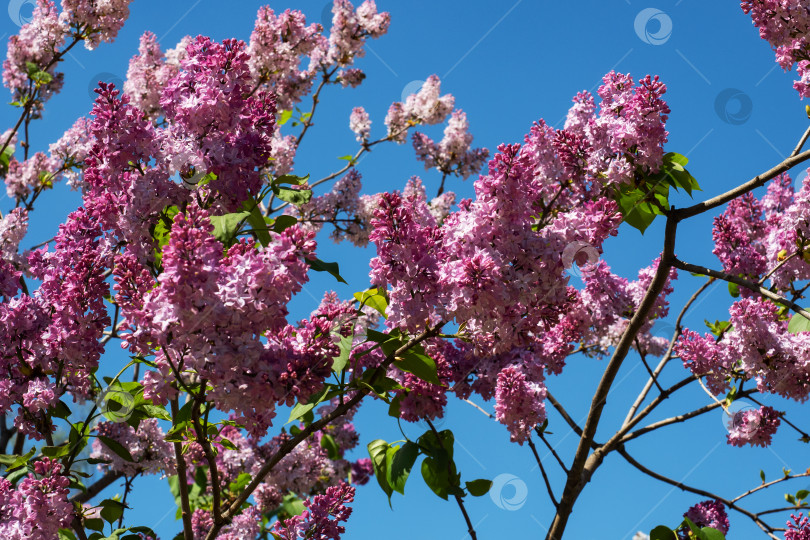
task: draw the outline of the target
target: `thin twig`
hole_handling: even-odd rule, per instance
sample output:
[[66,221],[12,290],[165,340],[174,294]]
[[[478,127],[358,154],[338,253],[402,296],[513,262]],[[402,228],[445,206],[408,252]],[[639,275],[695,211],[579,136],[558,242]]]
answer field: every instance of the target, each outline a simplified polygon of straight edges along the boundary
[[[173,442],[175,456],[179,490],[181,501],[184,540],[193,540],[191,516],[185,458],[182,452],[182,443],[178,442]],[[179,411],[178,398],[174,397],[170,402],[173,422],[175,424]]]
[[539,467],[551,501],[556,509],[559,505],[559,504],[554,494],[548,477],[541,459],[538,453],[535,445],[530,437],[527,441],[530,448]]

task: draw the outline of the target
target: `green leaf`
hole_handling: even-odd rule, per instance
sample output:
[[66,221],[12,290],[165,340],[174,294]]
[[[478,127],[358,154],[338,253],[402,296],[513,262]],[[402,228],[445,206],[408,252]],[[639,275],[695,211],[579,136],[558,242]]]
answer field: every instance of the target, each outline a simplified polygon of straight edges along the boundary
[[421,473],[426,484],[436,495],[447,501],[450,485],[450,481],[449,472],[445,464],[434,458],[428,457],[423,460],[421,467]]
[[709,527],[704,527],[700,529],[700,536],[701,540],[725,540],[725,537],[722,532],[716,529]]
[[354,338],[353,334],[348,336],[340,336],[340,340],[338,344],[340,352],[340,355],[333,358],[332,370],[339,375],[345,368],[350,358]]
[[281,110],[280,113],[279,118],[276,122],[276,126],[281,126],[287,123],[291,119],[293,112],[292,110]]
[[421,379],[432,384],[442,385],[438,377],[436,362],[431,358],[425,355],[413,352],[409,350],[401,360],[396,360],[393,365],[403,371],[411,373]]
[[99,518],[93,518],[87,519],[87,517],[84,521],[84,526],[89,529],[100,532],[103,531],[104,525],[104,521]]
[[387,442],[381,439],[377,439],[368,443],[367,447],[372,463],[375,476],[380,486],[389,498],[389,506],[393,489],[387,480],[386,455],[389,446]]
[[766,478],[765,474],[763,470],[760,470],[760,477],[762,481],[763,484],[766,483]]
[[237,233],[246,219],[250,216],[250,212],[244,210],[243,212],[231,213],[218,216],[211,216],[210,219],[214,227],[213,235],[224,245],[228,248],[235,241]]
[[296,224],[298,221],[295,217],[288,215],[281,215],[274,219],[273,226],[273,230],[277,233],[281,233],[286,229]]
[[727,331],[731,329],[731,323],[728,321],[721,321],[717,320],[713,323],[712,323],[705,319],[704,321],[706,325],[714,336],[717,337],[722,333]]
[[412,468],[419,453],[419,449],[418,445],[408,440],[402,447],[390,447],[386,453],[386,480],[394,491],[404,494],[404,488]]
[[805,499],[810,495],[810,491],[805,489],[801,490],[799,490],[795,495],[796,500],[801,500]]
[[307,403],[302,403],[299,401],[293,408],[287,423],[289,423],[303,416],[309,412],[319,403],[325,400],[327,397],[334,389],[332,385],[325,385],[321,391],[314,395],[310,396]]
[[251,197],[251,198],[243,202],[242,205],[243,210],[249,213],[247,219],[260,243],[266,247],[271,241],[270,235],[267,229],[267,225],[262,214],[255,197]]
[[107,499],[100,502],[98,505],[102,507],[100,514],[103,519],[112,524],[122,516],[126,506],[117,500]]
[[111,450],[114,452],[120,457],[126,461],[131,462],[135,461],[128,450],[120,443],[111,438],[106,436],[98,435],[97,438]]
[[477,497],[482,496],[489,492],[493,482],[491,480],[483,479],[479,479],[471,481],[465,482],[466,487],[471,495]]
[[333,460],[337,460],[340,459],[340,450],[337,444],[332,436],[328,434],[323,434],[320,442],[320,446],[326,450],[329,458]]
[[152,232],[152,236],[155,241],[155,263],[160,264],[162,260],[162,249],[168,244],[170,237],[170,233],[173,220],[179,211],[178,206],[167,206],[160,214]]
[[68,529],[59,529],[58,534],[58,540],[76,540],[76,538],[72,531]]
[[801,332],[810,331],[810,321],[800,313],[795,313],[791,318],[788,327],[788,331],[795,334]]
[[677,540],[677,534],[669,528],[663,525],[659,525],[653,529],[650,533],[650,540]]
[[304,505],[302,500],[294,495],[290,494],[285,496],[282,502],[281,507],[282,512],[286,514],[291,517],[297,515],[301,515],[306,508]]
[[302,177],[296,175],[286,174],[288,175],[283,175],[276,178],[271,182],[271,186],[278,186],[282,184],[299,185],[306,185],[311,175],[307,174],[306,176]]
[[328,272],[340,282],[348,284],[345,280],[339,273],[339,265],[335,262],[328,263],[316,258],[314,259],[305,259],[305,261],[310,267],[313,270],[321,272]]
[[376,287],[362,292],[356,292],[353,296],[360,304],[360,306],[367,305],[378,311],[384,318],[387,318],[386,311],[388,304],[388,300],[385,291],[379,291]]
[[138,410],[143,412],[147,418],[155,418],[168,421],[171,421],[171,417],[167,410],[162,407],[149,404],[142,404],[138,406]]
[[273,191],[276,197],[281,200],[297,206],[303,205],[307,203],[311,200],[313,193],[311,189],[294,189],[282,186],[273,186]]
[[740,293],[739,292],[739,287],[736,283],[728,282],[728,290],[730,295],[735,298],[739,297]]

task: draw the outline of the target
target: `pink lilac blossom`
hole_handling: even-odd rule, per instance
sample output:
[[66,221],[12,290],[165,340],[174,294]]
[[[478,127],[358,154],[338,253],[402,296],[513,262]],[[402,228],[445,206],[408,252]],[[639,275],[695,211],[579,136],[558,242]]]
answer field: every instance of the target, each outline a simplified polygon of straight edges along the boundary
[[67,29],[60,23],[58,12],[52,0],[37,0],[30,22],[22,26],[18,35],[10,36],[7,49],[7,57],[3,64],[3,81],[5,86],[11,90],[15,102],[30,96],[32,87],[29,83],[28,64],[33,64],[40,70],[45,70],[53,79],[40,86],[37,93],[39,99],[33,110],[35,117],[41,112],[42,103],[60,90],[63,83],[63,73],[55,72],[55,56],[64,43]]
[[307,279],[307,265],[302,259],[314,251],[313,233],[303,232],[298,225],[274,235],[273,241],[260,252],[252,241],[239,241],[223,256],[223,245],[211,235],[213,229],[209,212],[190,205],[185,215],[181,213],[175,217],[169,244],[163,249],[163,270],[156,287],[144,293],[138,281],[132,282],[134,297],[142,296],[142,305],[132,310],[128,325],[137,329],[126,337],[128,345],[138,352],[145,342],[162,348],[156,359],[161,371],[149,372],[145,382],[145,397],[164,403],[172,395],[166,384],[171,376],[170,362],[182,356],[186,367],[209,381],[214,386],[209,396],[222,410],[240,412],[252,433],[260,433],[269,426],[277,403],[290,404],[319,390],[331,370],[331,358],[339,353],[330,338],[330,322],[314,313],[312,319],[294,326],[286,323],[286,305]]
[[765,225],[762,204],[750,192],[730,202],[726,210],[714,220],[713,237],[715,245],[713,252],[721,261],[724,271],[733,275],[743,274],[750,277],[756,277],[765,272],[767,265],[764,252],[763,237],[765,233]]
[[[347,0],[334,0],[332,10],[333,15],[327,49],[313,56],[313,64],[319,61],[322,66],[336,64],[344,68],[338,76],[347,77],[346,67],[352,64],[355,58],[359,58],[365,55],[364,45],[368,38],[376,39],[387,32],[390,21],[390,15],[386,12],[378,12],[374,0],[366,0],[355,10],[354,6]],[[356,79],[362,76],[361,70],[354,69],[348,76],[350,80]]]
[[209,185],[218,192],[229,210],[234,211],[250,195],[258,192],[262,182],[259,168],[265,166],[271,154],[276,110],[274,99],[262,92],[250,96],[251,82],[245,43],[234,39],[227,39],[221,44],[199,35],[187,48],[187,56],[181,63],[181,71],[168,82],[160,101],[169,125],[161,134],[165,152],[174,156],[171,168],[185,177],[192,176],[191,172],[204,172],[216,175]]
[[407,130],[414,125],[423,124],[431,125],[443,122],[453,109],[455,98],[450,94],[440,96],[441,84],[437,75],[431,75],[417,93],[409,95],[404,103],[400,102],[394,102],[389,109],[385,122],[389,139],[398,143],[404,143],[407,139]]
[[130,59],[126,80],[123,87],[123,91],[130,99],[130,103],[141,111],[152,120],[156,120],[162,113],[160,102],[161,93],[169,81],[178,72],[178,66],[165,62],[156,37],[153,33],[147,31],[141,36],[138,54]]
[[729,433],[727,437],[728,444],[739,447],[747,445],[765,447],[770,446],[772,439],[781,422],[781,414],[769,406],[763,406],[758,409],[741,409],[735,413],[729,422]]
[[50,323],[42,338],[48,356],[58,363],[60,372],[76,398],[88,398],[91,393],[91,374],[95,371],[104,348],[100,341],[103,332],[111,323],[103,298],[110,292],[104,273],[111,260],[111,249],[102,235],[98,223],[85,208],[80,208],[70,214],[65,224],[61,225],[54,241],[54,251],[47,251],[47,247],[33,252],[29,257],[31,274],[43,283],[35,293],[37,300],[47,307]]
[[718,501],[706,500],[691,507],[684,513],[684,517],[688,518],[699,527],[710,527],[718,530],[726,535],[729,529],[729,521],[723,503]]
[[319,231],[326,223],[331,223],[333,229],[330,236],[336,243],[346,239],[356,243],[358,239],[366,235],[370,224],[357,215],[359,202],[358,197],[362,186],[360,173],[355,169],[351,169],[348,173],[336,182],[330,192],[312,199],[306,204],[296,208],[287,209],[289,214],[298,216],[301,220],[310,230]]
[[[235,516],[229,524],[223,527],[217,535],[217,540],[243,540],[255,538],[258,536],[261,530],[262,516],[255,506],[250,506]],[[192,526],[192,535],[195,540],[204,540],[213,525],[213,519],[210,512],[200,509],[195,509],[191,516]]]
[[51,540],[56,537],[59,529],[68,526],[73,518],[73,505],[68,499],[70,479],[62,474],[62,465],[54,460],[44,458],[34,463],[34,471],[21,481],[16,490],[6,478],[0,478],[0,537],[10,540]]
[[63,12],[59,16],[60,23],[67,27],[82,28],[87,36],[85,40],[85,47],[90,50],[94,49],[102,42],[112,42],[124,24],[129,15],[129,5],[132,0],[107,0],[102,2],[95,0],[61,0]]
[[76,190],[84,185],[80,180],[80,174],[84,167],[84,161],[90,153],[95,142],[92,132],[92,121],[86,117],[80,117],[57,141],[49,146],[50,159],[55,163],[60,163],[58,169],[67,180],[67,185]]
[[786,522],[787,528],[784,536],[786,540],[810,540],[810,520],[807,516],[803,516],[800,512],[798,516],[791,514],[791,519]]
[[16,208],[0,219],[0,259],[11,262],[18,266],[23,264],[23,257],[18,254],[19,244],[24,237],[28,229],[28,213],[26,209],[22,208]]
[[41,152],[37,152],[26,161],[20,162],[12,158],[9,164],[8,174],[5,179],[7,195],[12,199],[19,200],[24,199],[34,191],[49,183],[52,183],[59,168],[58,162],[52,158]]
[[496,403],[495,408],[497,420],[507,426],[511,441],[521,444],[530,439],[532,430],[545,421],[546,415],[544,402],[546,395],[546,390],[542,382],[533,382],[527,379],[526,375],[519,366],[508,366],[498,374],[497,385],[495,395]]
[[350,129],[355,133],[357,141],[361,143],[368,140],[370,133],[371,121],[369,116],[363,107],[355,107],[351,112],[349,125]]
[[469,127],[466,115],[462,110],[455,110],[452,114],[444,133],[443,139],[437,144],[427,136],[416,131],[413,136],[413,143],[417,159],[424,162],[426,169],[435,168],[444,174],[454,174],[464,179],[480,171],[486,161],[489,154],[488,150],[481,148],[470,148],[474,136],[468,132]]
[[682,361],[685,367],[698,377],[706,377],[706,383],[708,387],[715,395],[725,394],[729,388],[728,378],[730,374],[732,364],[724,346],[718,344],[712,335],[701,336],[697,333],[688,329],[683,331],[674,348],[674,352]]
[[268,167],[271,173],[276,177],[290,173],[293,169],[295,156],[297,150],[296,141],[296,137],[292,135],[283,136],[277,131],[273,137],[271,144],[270,157],[271,161]]
[[107,437],[120,444],[128,450],[133,459],[131,462],[123,459],[114,451],[107,447],[103,441],[97,438],[93,441],[91,457],[109,462],[98,464],[99,469],[103,472],[112,471],[122,473],[127,476],[133,476],[139,473],[147,475],[161,473],[165,475],[174,474],[175,466],[175,457],[172,444],[164,440],[165,434],[154,417],[139,421],[137,429],[124,422],[101,422],[95,427],[97,435]]
[[321,25],[314,23],[307,26],[305,15],[297,10],[287,10],[277,15],[270,7],[264,6],[259,9],[247,51],[249,57],[248,63],[251,75],[256,84],[265,87],[276,95],[278,107],[283,110],[291,110],[300,99],[311,90],[313,79],[318,73],[317,69],[299,69],[303,57],[311,55],[315,49],[325,49],[327,40],[321,34]]
[[355,488],[342,482],[341,485],[329,487],[323,495],[317,495],[311,499],[304,502],[306,509],[300,516],[294,516],[282,522],[277,522],[271,532],[282,540],[301,540],[305,539],[334,540],[339,540],[345,529],[340,523],[346,522],[352,513],[352,509],[345,505],[354,501]]
[[774,50],[777,62],[786,72],[796,65],[799,79],[794,82],[794,87],[802,97],[810,96],[810,62],[807,57],[810,46],[807,36],[810,32],[810,15],[807,10],[806,2],[802,0],[742,0],[741,5],[743,12],[751,16],[753,24],[759,29],[760,37],[768,42]]

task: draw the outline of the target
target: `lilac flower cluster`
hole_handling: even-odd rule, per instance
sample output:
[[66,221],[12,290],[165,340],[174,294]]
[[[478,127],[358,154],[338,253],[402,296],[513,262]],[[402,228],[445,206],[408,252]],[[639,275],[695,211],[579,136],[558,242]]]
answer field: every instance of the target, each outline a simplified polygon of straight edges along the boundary
[[768,42],[774,50],[777,62],[786,72],[795,65],[799,79],[794,82],[794,87],[802,97],[810,97],[810,46],[808,35],[810,31],[810,14],[804,1],[800,0],[741,0],[741,6],[744,12],[751,16],[753,24],[758,28],[760,37]]
[[300,516],[294,516],[282,522],[277,522],[273,529],[272,533],[282,540],[301,540],[305,539],[332,540],[339,540],[346,528],[339,524],[348,520],[353,510],[345,504],[354,501],[355,488],[347,484],[342,484],[328,488],[324,495],[316,495],[313,499],[304,502],[306,509]]
[[725,510],[725,506],[719,501],[706,500],[691,507],[684,513],[684,517],[688,518],[699,527],[710,527],[718,530],[726,535],[729,529],[729,521]]
[[175,469],[175,457],[172,445],[164,440],[165,434],[154,417],[139,421],[137,429],[124,422],[100,422],[95,429],[97,435],[109,438],[120,444],[129,451],[133,461],[126,461],[97,437],[93,442],[91,457],[106,461],[99,465],[99,470],[120,472],[127,476],[134,476],[139,473],[144,474],[155,474],[159,472],[167,476],[173,474]]
[[34,472],[29,474],[16,488],[6,478],[0,478],[0,537],[10,540],[50,540],[56,537],[59,529],[69,525],[73,517],[73,504],[67,500],[70,478],[61,474],[63,465],[46,457],[34,464]]

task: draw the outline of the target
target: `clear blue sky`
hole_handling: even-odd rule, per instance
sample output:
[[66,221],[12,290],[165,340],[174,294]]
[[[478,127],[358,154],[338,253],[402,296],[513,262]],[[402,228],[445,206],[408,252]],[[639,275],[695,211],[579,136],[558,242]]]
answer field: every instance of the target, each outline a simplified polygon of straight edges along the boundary
[[[666,99],[672,108],[668,149],[690,157],[689,169],[710,196],[743,182],[780,161],[791,151],[808,121],[791,81],[773,62],[773,54],[735,2],[662,1],[652,5],[634,0],[563,2],[528,0],[500,2],[461,0],[399,2],[379,0],[379,9],[391,11],[390,34],[372,43],[368,55],[359,62],[369,77],[358,90],[329,89],[325,94],[312,131],[296,159],[296,172],[317,178],[340,167],[337,157],[357,149],[347,122],[352,106],[364,105],[373,119],[372,136],[381,134],[385,112],[409,84],[436,73],[467,114],[477,144],[493,150],[501,142],[520,142],[534,120],[542,118],[559,128],[575,92],[596,89],[603,74],[613,69],[639,76],[657,73],[669,87]],[[93,99],[88,89],[100,79],[121,81],[143,31],[154,31],[165,50],[187,34],[248,39],[260,2],[176,1],[135,0],[131,17],[115,42],[92,52],[77,50],[61,65],[66,74],[64,91],[49,102],[43,120],[32,124],[33,149],[44,149],[80,116],[88,113]],[[510,444],[507,430],[466,404],[453,401],[444,424],[456,433],[456,458],[464,479],[493,478],[506,473],[517,477],[500,495],[515,500],[516,510],[501,509],[490,496],[469,500],[468,508],[480,538],[542,538],[554,513],[529,448]],[[721,413],[716,412],[630,443],[628,448],[640,461],[674,478],[732,497],[757,484],[760,468],[773,480],[784,467],[796,470],[806,467],[807,448],[796,441],[796,434],[783,427],[772,449],[728,448]],[[617,455],[610,455],[578,501],[565,538],[627,539],[660,523],[676,524],[684,510],[701,499],[640,475]],[[434,497],[415,470],[404,496],[394,496],[392,512],[375,482],[360,489],[345,539],[358,540],[383,534],[390,539],[468,537],[457,505]],[[437,188],[437,173],[424,171],[409,145],[378,147],[358,165],[368,192],[401,188],[411,175],[420,174],[432,192]],[[350,287],[318,275],[293,302],[293,316],[306,316],[327,288],[334,288],[345,298],[367,286],[367,261],[373,251],[347,253],[323,237],[319,255],[325,260],[339,260]],[[578,420],[584,418],[603,366],[598,360],[571,358],[564,374],[548,381],[549,388]],[[643,237],[631,228],[606,244],[606,259],[616,272],[630,278],[662,250],[662,223],[655,223]],[[138,483],[128,524],[153,526],[165,540],[179,531],[166,483],[154,479]],[[637,357],[630,356],[609,398],[597,440],[603,440],[623,417],[645,379]],[[56,225],[79,203],[79,196],[61,186],[41,198],[24,248],[51,237]],[[720,267],[712,252],[710,214],[680,225],[676,254],[688,262]],[[381,406],[370,405],[357,416],[362,454],[370,439],[401,439],[397,425]],[[703,332],[703,319],[726,319],[730,296],[720,283],[686,316],[687,325]],[[557,415],[550,413],[550,439],[564,456],[571,456],[577,440]],[[322,20],[327,0],[272,3],[276,11],[295,6],[317,22]],[[749,538],[761,533],[747,518],[732,513],[731,538]],[[672,317],[700,283],[689,275],[677,282]],[[639,12],[652,6],[662,12],[637,32],[634,23]],[[699,390],[683,393],[692,409],[706,404],[709,398]],[[784,491],[774,491],[754,509],[779,506]],[[11,15],[0,19],[3,40],[18,30]],[[559,493],[565,478],[542,450]],[[681,379],[685,372],[674,362],[665,373],[665,381]],[[472,195],[472,182],[449,185],[461,196]],[[683,401],[662,407],[661,415],[686,411]],[[793,410],[793,419],[803,423],[797,408],[769,398],[776,408]],[[2,125],[12,125],[17,110],[5,107]],[[671,199],[676,206],[690,204],[685,195]],[[806,488],[810,482],[795,481],[790,491]],[[107,359],[115,365],[123,357],[114,351]],[[422,432],[415,426],[405,426],[410,437]],[[9,199],[0,199],[2,210],[10,208]]]

